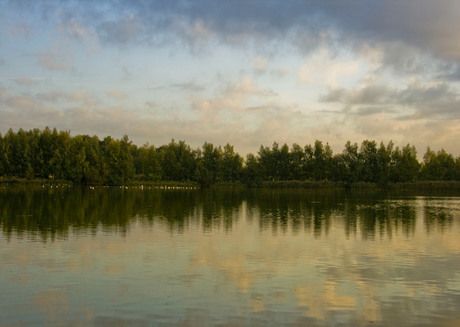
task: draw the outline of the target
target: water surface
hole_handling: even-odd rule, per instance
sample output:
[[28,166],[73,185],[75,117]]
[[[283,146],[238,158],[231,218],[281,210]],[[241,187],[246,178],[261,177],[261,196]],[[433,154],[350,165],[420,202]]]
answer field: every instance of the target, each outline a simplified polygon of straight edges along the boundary
[[9,186],[0,188],[0,326],[66,325],[79,326],[342,326],[460,326],[460,197],[375,194],[295,190],[175,190],[102,188],[72,188]]

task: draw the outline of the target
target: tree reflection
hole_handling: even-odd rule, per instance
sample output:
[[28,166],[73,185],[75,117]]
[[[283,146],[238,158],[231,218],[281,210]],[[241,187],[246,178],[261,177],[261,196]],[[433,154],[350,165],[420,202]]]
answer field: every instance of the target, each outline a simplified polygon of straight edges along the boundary
[[426,201],[424,205],[423,209],[425,228],[428,234],[429,233],[437,229],[442,232],[443,232],[454,224],[454,217],[460,213],[460,208],[457,203],[452,204],[445,198],[433,198],[429,200],[431,201]]
[[[40,239],[44,241],[67,237],[70,231],[75,233],[84,232],[96,233],[98,229],[108,229],[122,234],[128,231],[133,220],[140,220],[148,224],[162,224],[172,233],[184,233],[191,227],[201,229],[205,232],[210,232],[214,229],[222,229],[227,233],[231,233],[234,225],[239,219],[244,219],[247,224],[258,224],[260,232],[269,231],[274,234],[310,234],[317,238],[326,237],[333,226],[342,228],[347,238],[359,236],[365,239],[391,237],[395,233],[402,233],[408,237],[414,234],[418,215],[416,197],[402,197],[380,193],[364,194],[350,192],[291,189],[259,189],[215,188],[200,190],[184,190],[105,187],[64,187],[12,185],[0,189],[0,226],[4,235],[8,238],[13,234]],[[446,202],[439,201],[427,201],[423,209],[425,227],[428,233],[437,226],[441,231],[453,223],[456,208],[450,208]]]

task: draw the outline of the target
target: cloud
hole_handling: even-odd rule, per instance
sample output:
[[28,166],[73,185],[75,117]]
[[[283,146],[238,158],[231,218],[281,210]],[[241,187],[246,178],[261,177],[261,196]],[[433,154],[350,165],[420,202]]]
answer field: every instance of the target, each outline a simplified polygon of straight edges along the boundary
[[388,104],[394,101],[393,97],[396,92],[395,90],[390,88],[385,85],[377,84],[373,84],[362,87],[358,89],[347,90],[343,88],[334,88],[330,89],[328,93],[320,97],[320,101],[329,102],[338,102],[349,105],[366,104]]
[[[332,44],[338,42],[360,46],[364,44],[393,43],[406,44],[417,49],[447,60],[460,61],[460,36],[455,31],[460,30],[460,4],[455,0],[446,0],[439,2],[428,0],[408,0],[403,2],[396,0],[363,3],[359,1],[290,1],[288,5],[278,1],[267,2],[262,0],[217,2],[210,0],[182,1],[134,1],[123,0],[116,3],[106,0],[91,4],[81,3],[77,6],[71,1],[61,1],[57,4],[40,2],[28,6],[30,11],[43,12],[44,19],[51,20],[57,11],[61,26],[71,36],[77,39],[82,39],[93,33],[103,42],[117,45],[140,44],[156,44],[163,42],[170,42],[176,38],[181,39],[193,49],[198,42],[215,41],[228,44],[252,44],[263,45],[267,48],[277,49],[280,42],[290,42],[303,52],[308,52],[327,43]],[[25,9],[17,5],[9,4],[18,12]]]
[[95,32],[89,27],[84,25],[84,22],[73,17],[72,17],[64,21],[61,21],[58,26],[58,29],[60,33],[58,42],[59,42],[61,48],[65,43],[64,47],[71,43],[67,40],[74,40],[79,42],[79,46],[84,45],[88,46],[88,53],[95,53],[99,50],[99,45],[98,38]]
[[[341,88],[330,89],[328,93],[320,97],[320,101],[329,102],[338,102],[345,105],[345,111],[361,115],[367,115],[372,113],[381,112],[382,106],[384,106],[386,112],[399,111],[399,115],[400,119],[420,119],[424,118],[441,119],[460,119],[460,113],[458,109],[460,106],[460,95],[458,91],[447,84],[442,82],[434,83],[427,83],[413,82],[402,88],[394,88],[383,85],[367,85],[361,88],[348,90]],[[354,111],[349,108],[364,105],[366,106]],[[408,115],[405,109],[411,108],[412,112]]]
[[50,70],[57,71],[66,70],[72,67],[73,61],[74,60],[72,55],[68,53],[59,52],[51,51],[43,53],[39,56],[38,64]]
[[25,96],[14,96],[7,99],[6,102],[7,105],[16,109],[22,110],[26,109],[30,109],[34,107],[35,106],[35,102],[32,98]]
[[22,76],[13,80],[17,83],[16,84],[23,86],[31,86],[36,84],[37,82],[37,81],[29,77],[25,76]]
[[37,94],[36,97],[39,100],[45,102],[55,103],[66,99],[69,97],[67,93],[60,91],[47,91],[49,92],[45,92]]
[[80,41],[86,40],[93,37],[93,33],[86,28],[81,22],[74,18],[70,18],[68,21],[62,22],[59,25],[59,29],[65,33],[70,37]]
[[452,32],[460,29],[460,22],[457,18],[460,12],[460,4],[454,0],[447,0],[440,3],[427,0],[415,0],[403,1],[391,0],[389,1],[363,3],[359,1],[344,2],[336,1],[318,3],[316,9],[321,11],[330,18],[334,25],[344,31],[343,35],[358,42],[375,43],[395,42],[408,44],[422,51],[427,51],[432,54],[447,59],[460,60],[460,48],[459,35]]
[[201,85],[198,84],[194,82],[186,82],[182,83],[175,83],[170,85],[169,88],[178,89],[187,92],[199,92],[205,90],[205,88]]
[[[384,53],[384,62],[407,71],[422,69],[432,56],[445,61],[460,62],[460,35],[454,31],[460,30],[460,4],[455,0],[445,0],[440,3],[429,0],[408,0],[403,2],[396,0],[375,2],[347,1],[334,0],[325,2],[311,0],[299,1],[290,1],[289,5],[278,1],[267,2],[262,0],[217,2],[211,0],[181,1],[119,1],[115,3],[104,0],[92,4],[80,3],[77,7],[73,1],[60,1],[59,4],[38,2],[28,6],[31,12],[42,12],[42,18],[48,22],[57,21],[58,28],[70,38],[120,46],[135,45],[147,45],[184,44],[193,52],[203,48],[213,49],[216,45],[249,46],[261,54],[291,52],[293,47],[305,55],[319,48],[347,47],[356,51],[365,46],[380,47]],[[10,4],[8,10],[18,13],[24,10],[23,6]]]
[[252,65],[254,70],[256,74],[262,74],[266,72],[267,71],[268,63],[267,59],[259,56],[252,60]]
[[107,94],[108,96],[117,100],[123,100],[127,99],[128,95],[125,93],[119,90],[110,90],[112,91],[108,91]]
[[71,102],[74,102],[83,104],[87,106],[91,106],[95,107],[100,104],[100,102],[98,98],[92,94],[90,94],[83,92],[73,92],[69,94],[67,94],[67,100]]
[[138,19],[132,14],[128,14],[123,17],[115,20],[110,20],[104,21],[98,26],[97,30],[99,37],[103,42],[108,43],[116,44],[124,46],[131,44],[135,44],[140,43],[146,39],[148,34],[146,33],[145,28],[143,22]]
[[8,97],[8,93],[7,90],[0,85],[0,100],[3,100],[7,98]]
[[314,85],[336,87],[341,84],[360,73],[360,63],[356,60],[333,60],[333,54],[327,49],[322,49],[311,56],[306,63],[299,68],[297,75],[299,82]]

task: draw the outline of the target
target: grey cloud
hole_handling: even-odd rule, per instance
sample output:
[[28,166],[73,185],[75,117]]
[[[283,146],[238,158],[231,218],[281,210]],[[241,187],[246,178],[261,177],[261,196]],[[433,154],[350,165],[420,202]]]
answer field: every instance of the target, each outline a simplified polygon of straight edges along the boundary
[[4,58],[3,60],[0,56],[0,66],[4,65],[5,63]]
[[448,63],[441,66],[440,73],[435,77],[438,79],[448,81],[460,81],[460,64],[450,64]]
[[135,12],[141,21],[150,28],[149,33],[152,29],[171,28],[174,17],[179,17],[190,26],[199,21],[216,33],[222,41],[233,43],[249,40],[284,40],[289,37],[304,49],[308,49],[327,39],[333,39],[331,29],[342,36],[337,39],[343,42],[344,38],[363,40],[367,43],[384,42],[399,42],[409,44],[423,50],[427,49],[437,55],[456,60],[460,60],[460,37],[456,31],[460,30],[460,22],[458,18],[460,11],[460,4],[455,0],[436,1],[428,0],[415,0],[403,1],[395,0],[366,2],[358,1],[308,1],[294,0],[287,3],[280,1],[222,1],[197,0],[184,2],[144,1],[124,1],[119,4],[123,10]]
[[[344,1],[340,0],[321,1],[309,0],[292,0],[287,2],[271,0],[259,0],[249,1],[243,0],[225,1],[203,0],[170,1],[154,0],[123,0],[115,2],[104,0],[90,3],[79,2],[77,7],[73,1],[47,2],[38,2],[29,6],[36,11],[41,11],[48,20],[53,18],[53,12],[59,12],[59,19],[64,21],[71,34],[78,38],[91,28],[104,42],[120,45],[145,43],[174,42],[180,39],[193,48],[201,40],[212,39],[228,44],[257,44],[257,47],[277,49],[280,42],[289,42],[304,52],[309,51],[325,43],[347,43],[351,46],[386,44],[403,44],[444,59],[460,61],[460,36],[457,32],[460,28],[460,3],[456,0],[433,1],[429,0]],[[390,46],[386,60],[409,69],[420,68],[419,63],[410,61],[409,52],[400,59]],[[21,6],[9,4],[19,10]]]
[[456,60],[460,60],[460,50],[459,35],[455,31],[460,30],[460,22],[458,18],[460,11],[460,3],[455,0],[436,1],[424,0],[413,0],[405,1],[393,0],[368,2],[364,5],[361,1],[346,1],[327,1],[319,4],[336,25],[342,28],[355,38],[364,40],[369,43],[376,42],[400,42],[412,45],[420,49],[429,51],[442,57]]
[[426,87],[415,84],[408,86],[405,90],[398,92],[397,101],[404,105],[414,107],[416,111],[415,118],[423,117],[427,117],[447,119],[460,119],[460,94],[448,85],[444,83],[434,86]]
[[[326,94],[320,97],[320,101],[341,103],[345,105],[344,112],[351,112],[361,115],[367,115],[379,112],[397,112],[397,108],[403,108],[405,107],[413,109],[413,114],[406,114],[400,117],[401,119],[426,118],[428,117],[438,119],[460,119],[460,94],[446,83],[441,83],[433,85],[424,85],[417,83],[408,84],[404,89],[398,89],[380,85],[371,85],[358,90],[332,89]],[[354,106],[358,106],[358,110],[351,110]]]
[[390,107],[384,106],[367,106],[363,107],[359,107],[356,111],[356,114],[360,116],[367,116],[385,112],[388,113],[395,113],[395,110]]
[[134,44],[142,42],[147,36],[143,22],[142,22],[132,15],[127,15],[117,20],[111,20],[103,22],[98,26],[98,30],[101,40],[107,43],[112,43],[116,44],[125,45]]
[[395,91],[386,86],[382,85],[370,85],[358,90],[348,90],[341,88],[331,89],[327,94],[320,97],[320,101],[325,102],[338,102],[343,103],[348,105],[365,104],[373,104],[392,103]]

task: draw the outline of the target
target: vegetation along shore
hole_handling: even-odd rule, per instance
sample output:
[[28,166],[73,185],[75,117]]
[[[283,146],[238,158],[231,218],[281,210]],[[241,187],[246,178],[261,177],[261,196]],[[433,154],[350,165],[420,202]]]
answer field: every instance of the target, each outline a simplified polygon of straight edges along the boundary
[[102,185],[148,184],[153,185],[198,185],[202,186],[219,185],[239,185],[275,187],[332,188],[360,188],[439,189],[460,190],[460,159],[442,149],[435,152],[428,147],[421,162],[417,158],[417,149],[409,144],[400,147],[393,144],[366,140],[359,145],[348,141],[342,152],[335,154],[329,146],[318,140],[312,145],[280,145],[276,142],[270,147],[261,145],[256,154],[249,153],[245,159],[237,153],[232,145],[218,146],[205,142],[201,148],[193,149],[183,141],[172,140],[169,144],[156,147],[152,145],[136,146],[126,136],[118,140],[108,136],[100,140],[97,136],[82,135],[71,136],[70,132],[47,128],[27,131],[21,129],[15,132],[11,129],[4,135],[0,134],[0,182],[25,182],[30,181],[47,182],[58,181],[77,184]]

